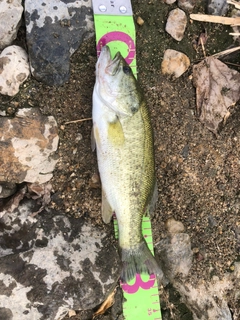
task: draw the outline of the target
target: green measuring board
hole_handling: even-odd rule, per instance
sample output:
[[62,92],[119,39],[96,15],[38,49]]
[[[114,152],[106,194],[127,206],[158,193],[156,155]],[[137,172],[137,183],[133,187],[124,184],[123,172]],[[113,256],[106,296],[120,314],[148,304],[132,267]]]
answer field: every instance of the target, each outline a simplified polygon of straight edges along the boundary
[[[131,67],[135,76],[137,76],[136,61],[136,49],[135,28],[132,13],[131,0],[92,0],[93,6],[96,38],[97,50],[97,54],[99,55],[103,46],[107,45],[109,46],[112,57],[119,51]],[[123,315],[126,320],[162,320],[161,314],[157,280],[154,275],[137,274],[135,278],[126,284],[121,284],[124,296],[123,309]],[[142,223],[142,233],[152,253],[153,253],[152,231],[150,219],[148,217],[144,217]],[[115,237],[118,238],[117,218],[113,216],[114,220]]]

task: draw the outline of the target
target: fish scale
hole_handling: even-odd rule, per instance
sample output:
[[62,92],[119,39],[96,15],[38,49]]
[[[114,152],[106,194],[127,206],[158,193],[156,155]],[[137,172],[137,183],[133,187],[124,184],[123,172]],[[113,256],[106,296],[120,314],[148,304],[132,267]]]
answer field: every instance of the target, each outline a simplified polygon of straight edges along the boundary
[[[105,0],[103,1],[93,0],[94,18],[96,34],[97,50],[99,56],[99,54],[102,46],[107,44],[110,48],[112,55],[119,51],[126,57],[126,61],[131,67],[136,77],[135,32],[134,23],[132,17],[132,12],[131,3],[129,0],[117,1],[111,1]],[[128,283],[122,284],[122,288],[124,296],[123,309],[124,318],[127,320],[143,320],[147,319],[152,320],[161,320],[161,315],[158,288],[157,281],[153,275],[147,275],[137,274],[135,278]],[[153,249],[151,225],[150,221],[148,217],[143,217],[142,222],[142,235],[145,239],[149,248],[153,254]],[[118,239],[118,224],[115,216],[114,217],[115,235]],[[133,153],[137,152],[133,146],[132,151]],[[121,136],[117,142],[121,144]],[[149,117],[148,113],[143,116]],[[147,184],[147,179],[143,178]],[[150,161],[148,158],[144,161]],[[128,134],[132,134],[129,130]],[[138,186],[134,186],[134,190]],[[134,234],[131,235],[134,239]]]

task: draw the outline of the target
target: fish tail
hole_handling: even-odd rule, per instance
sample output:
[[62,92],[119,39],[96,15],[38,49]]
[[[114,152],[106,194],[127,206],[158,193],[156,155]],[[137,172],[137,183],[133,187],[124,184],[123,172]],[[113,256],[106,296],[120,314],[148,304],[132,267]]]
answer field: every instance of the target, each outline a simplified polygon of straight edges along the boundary
[[124,284],[128,282],[132,279],[135,278],[136,274],[155,274],[156,277],[161,279],[163,277],[163,273],[156,261],[154,257],[148,247],[144,239],[142,242],[132,248],[128,249],[122,249],[122,260],[123,266],[121,274],[121,280]]

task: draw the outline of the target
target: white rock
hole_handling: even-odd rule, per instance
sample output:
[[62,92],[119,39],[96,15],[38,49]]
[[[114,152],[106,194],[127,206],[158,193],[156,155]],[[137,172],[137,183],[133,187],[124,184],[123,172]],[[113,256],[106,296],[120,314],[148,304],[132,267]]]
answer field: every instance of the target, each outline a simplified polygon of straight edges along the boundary
[[228,304],[228,300],[229,292],[232,292],[233,288],[233,282],[230,275],[229,276],[225,276],[222,280],[210,282],[204,282],[197,285],[192,285],[191,281],[184,281],[186,282],[175,280],[172,285],[177,289],[181,296],[183,301],[188,307],[192,311],[194,320],[211,319],[227,320],[238,319],[232,317]]
[[0,181],[5,181],[18,183],[27,182],[42,184],[50,180],[57,161],[55,153],[57,149],[59,138],[57,132],[57,124],[53,116],[42,116],[37,108],[26,108],[24,109],[20,109],[14,118],[0,117],[0,164]]
[[2,49],[9,45],[16,38],[18,30],[21,20],[23,10],[23,6],[21,5],[22,1],[20,0],[1,0],[0,3],[0,49]]
[[184,11],[178,8],[171,11],[170,12],[167,21],[165,30],[176,40],[179,41],[181,41],[184,35],[185,30],[187,22],[187,20],[186,15]]
[[0,93],[6,95],[13,96],[18,93],[20,85],[26,80],[30,73],[30,70],[28,62],[28,57],[26,52],[23,48],[13,45],[15,46],[10,46],[4,49],[0,55]]
[[181,76],[188,68],[190,65],[190,61],[188,57],[184,54],[175,50],[169,49],[167,49],[164,54],[164,55],[161,67],[162,73],[165,74],[173,75],[177,78]]
[[175,0],[165,0],[163,1],[167,4],[171,4],[177,1]]

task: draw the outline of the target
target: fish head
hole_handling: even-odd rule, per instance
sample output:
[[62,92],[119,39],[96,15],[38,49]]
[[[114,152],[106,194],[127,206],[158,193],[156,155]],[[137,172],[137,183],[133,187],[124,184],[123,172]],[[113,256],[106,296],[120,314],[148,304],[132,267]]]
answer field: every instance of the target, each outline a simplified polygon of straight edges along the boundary
[[119,51],[112,60],[111,58],[110,51],[108,46],[104,46],[101,51],[96,67],[96,77],[97,91],[99,96],[101,100],[119,116],[131,116],[137,112],[140,106],[143,99],[141,91],[134,75],[130,67],[126,62]]

